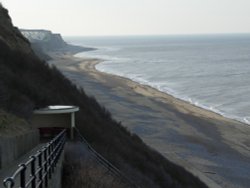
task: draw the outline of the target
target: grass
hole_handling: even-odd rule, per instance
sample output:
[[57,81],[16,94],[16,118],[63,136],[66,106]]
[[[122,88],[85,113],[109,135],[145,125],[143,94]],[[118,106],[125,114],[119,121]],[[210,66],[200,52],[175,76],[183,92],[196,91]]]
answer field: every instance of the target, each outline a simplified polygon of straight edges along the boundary
[[125,188],[126,186],[119,178],[115,177],[107,170],[97,163],[92,156],[88,151],[83,144],[79,143],[68,143],[65,150],[65,156],[63,166],[64,166],[63,171],[63,176],[62,181],[63,188],[79,187],[90,188]]
[[4,111],[0,109],[0,137],[2,136],[6,136],[18,134],[28,131],[29,131],[33,128],[23,119],[19,118],[14,115],[7,113]]

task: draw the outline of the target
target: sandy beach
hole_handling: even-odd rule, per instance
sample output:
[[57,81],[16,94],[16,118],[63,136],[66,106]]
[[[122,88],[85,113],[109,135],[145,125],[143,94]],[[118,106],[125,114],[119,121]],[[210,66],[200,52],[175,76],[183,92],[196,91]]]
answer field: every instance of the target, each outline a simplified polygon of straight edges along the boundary
[[187,102],[175,98],[150,87],[138,84],[128,79],[100,72],[95,69],[95,64],[102,62],[97,59],[83,59],[77,58],[69,54],[53,53],[52,55],[54,59],[47,62],[56,66],[68,78],[79,87],[82,87],[88,95],[94,96],[98,101],[110,111],[115,119],[120,122],[132,132],[137,134],[150,146],[158,151],[168,159],[184,167],[195,175],[212,188],[220,187],[235,188],[248,188],[250,184],[250,126],[237,121],[225,118],[213,112],[194,106]]

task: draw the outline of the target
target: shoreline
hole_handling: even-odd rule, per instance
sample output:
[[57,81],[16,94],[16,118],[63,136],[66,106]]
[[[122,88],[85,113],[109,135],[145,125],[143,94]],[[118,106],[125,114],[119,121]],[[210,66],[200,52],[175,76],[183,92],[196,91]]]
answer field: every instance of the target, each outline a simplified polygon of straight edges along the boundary
[[236,120],[230,119],[211,111],[193,105],[187,102],[157,90],[149,86],[143,85],[123,77],[101,72],[95,69],[95,65],[101,62],[97,59],[75,57],[71,54],[57,54],[51,63],[64,73],[63,74],[79,87],[83,87],[86,93],[93,96],[104,106],[110,111],[114,119],[120,122],[132,132],[138,134],[146,144],[157,150],[165,157],[173,162],[182,166],[192,173],[197,176],[210,187],[246,187],[250,182],[250,172],[244,172],[250,168],[250,130],[249,126]]
[[[184,109],[179,109],[180,111],[187,112],[191,112],[191,114],[193,110],[196,112],[200,112],[199,116],[204,114],[204,116],[209,117],[221,119],[232,122],[238,123],[242,125],[248,126],[250,125],[245,122],[222,115],[224,114],[217,113],[217,112],[192,103],[188,101],[178,97],[166,92],[158,90],[158,89],[148,85],[137,82],[129,78],[109,73],[104,72],[97,69],[96,66],[97,65],[103,62],[105,60],[99,59],[94,59],[94,57],[93,60],[97,60],[95,62],[91,62],[91,64],[87,65],[88,66],[83,68],[87,70],[88,71],[94,71],[104,75],[109,76],[123,80],[129,84],[134,91],[141,94],[146,96],[157,97],[157,96],[168,101],[178,101],[178,105],[180,105],[180,107],[184,107]],[[77,57],[75,55],[72,57],[78,58],[84,60],[85,58]],[[93,58],[87,58],[87,59],[91,59]],[[163,102],[167,102],[165,101],[160,101]],[[220,117],[215,117],[218,116]]]
[[[215,114],[229,120],[239,122],[237,123],[243,124],[246,126],[250,126],[250,122],[245,118],[247,117],[235,117],[235,118],[222,112],[219,112],[221,111],[216,109],[214,110],[210,109],[211,107],[204,105],[196,105],[196,104],[184,99],[184,98],[176,96],[170,93],[162,91],[152,86],[138,82],[130,78],[114,74],[103,71],[97,69],[96,66],[97,65],[101,63],[106,60],[101,59],[97,59],[90,57],[81,57],[75,56],[78,54],[73,54],[73,58],[84,59],[94,59],[98,61],[99,62],[94,63],[92,68],[91,66],[90,69],[94,69],[95,71],[105,75],[112,76],[117,78],[124,79],[128,81],[139,85],[143,87],[144,88],[150,88],[151,91],[149,92],[154,93],[154,90],[159,93],[161,93],[160,96],[162,96],[166,95],[166,96],[174,98],[173,100],[180,100],[181,104],[182,102],[192,106],[195,107],[199,108],[200,110],[204,110]],[[144,95],[146,93],[140,93]],[[136,89],[135,92],[137,92]]]

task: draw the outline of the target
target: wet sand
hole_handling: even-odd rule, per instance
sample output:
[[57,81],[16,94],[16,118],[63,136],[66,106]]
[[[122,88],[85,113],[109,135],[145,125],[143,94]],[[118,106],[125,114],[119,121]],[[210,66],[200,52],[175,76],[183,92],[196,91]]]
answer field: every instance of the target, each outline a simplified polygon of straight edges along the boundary
[[50,54],[55,58],[48,63],[55,65],[67,77],[74,83],[80,87],[83,87],[87,94],[93,96],[112,113],[114,119],[120,122],[132,132],[138,134],[148,145],[157,150],[168,159],[184,167],[195,175],[212,188],[221,187],[235,188],[241,187],[248,188],[250,184],[250,126],[231,119],[225,118],[217,114],[192,105],[189,103],[178,99],[147,86],[141,85],[128,79],[100,72],[95,69],[95,65],[101,61],[97,59],[82,59],[74,57],[69,54]]

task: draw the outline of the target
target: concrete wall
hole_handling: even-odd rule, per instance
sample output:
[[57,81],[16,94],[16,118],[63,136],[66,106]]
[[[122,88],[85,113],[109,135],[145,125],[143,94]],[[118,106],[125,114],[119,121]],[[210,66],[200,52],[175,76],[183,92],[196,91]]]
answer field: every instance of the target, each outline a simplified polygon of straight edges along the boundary
[[6,167],[6,166],[10,165],[13,161],[17,159],[24,154],[29,151],[37,145],[39,144],[40,137],[39,135],[39,131],[37,130],[32,130],[30,131],[29,131],[11,136],[1,136],[0,139],[0,168]]
[[39,128],[44,127],[61,127],[70,128],[71,124],[71,114],[52,114],[46,115],[38,114],[34,114],[31,120],[31,124],[35,127]]

